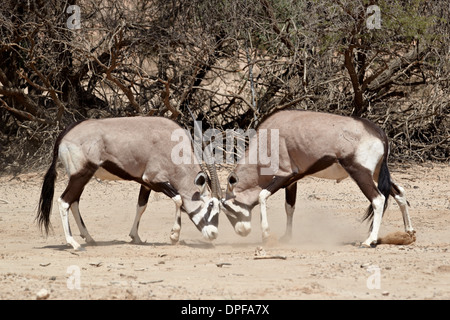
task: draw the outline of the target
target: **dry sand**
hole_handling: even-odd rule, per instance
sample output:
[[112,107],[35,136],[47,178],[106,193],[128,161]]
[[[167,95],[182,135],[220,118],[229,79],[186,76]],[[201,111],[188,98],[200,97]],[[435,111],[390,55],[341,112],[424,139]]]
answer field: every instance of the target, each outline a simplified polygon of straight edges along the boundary
[[[15,177],[0,177],[0,299],[36,299],[39,291],[44,299],[391,299],[450,299],[450,166],[429,164],[425,166],[398,167],[391,170],[393,178],[406,189],[413,226],[417,232],[417,242],[406,246],[386,245],[363,249],[358,244],[368,236],[368,225],[360,222],[368,202],[352,181],[348,179],[338,184],[332,180],[306,179],[299,182],[296,210],[294,217],[293,238],[290,243],[262,244],[258,206],[253,213],[253,231],[244,239],[235,234],[224,214],[220,216],[219,237],[213,244],[203,241],[200,233],[186,215],[182,216],[181,243],[171,246],[169,237],[174,217],[174,203],[163,195],[153,193],[140,225],[140,238],[147,242],[142,245],[130,244],[128,234],[133,222],[139,186],[132,182],[100,182],[93,180],[87,185],[80,203],[80,211],[90,233],[97,242],[97,246],[87,246],[78,235],[78,230],[71,216],[71,225],[75,237],[87,250],[80,253],[66,246],[57,206],[54,205],[51,221],[53,228],[48,238],[41,234],[35,222],[35,216],[43,173],[25,174]],[[284,192],[280,191],[268,200],[268,215],[272,233],[278,239],[285,231]],[[382,223],[380,236],[403,229],[401,214],[395,202],[391,201]],[[65,187],[65,177],[60,175],[57,182],[55,200]],[[256,250],[270,256],[282,256],[286,259],[254,259]],[[227,173],[222,171],[222,182]]]

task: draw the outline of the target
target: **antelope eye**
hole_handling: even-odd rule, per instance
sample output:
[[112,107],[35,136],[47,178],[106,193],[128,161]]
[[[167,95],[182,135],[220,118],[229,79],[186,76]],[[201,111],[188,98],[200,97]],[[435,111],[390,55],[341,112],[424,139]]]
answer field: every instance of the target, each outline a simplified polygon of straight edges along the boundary
[[213,202],[210,202],[208,206],[211,207],[214,205]]

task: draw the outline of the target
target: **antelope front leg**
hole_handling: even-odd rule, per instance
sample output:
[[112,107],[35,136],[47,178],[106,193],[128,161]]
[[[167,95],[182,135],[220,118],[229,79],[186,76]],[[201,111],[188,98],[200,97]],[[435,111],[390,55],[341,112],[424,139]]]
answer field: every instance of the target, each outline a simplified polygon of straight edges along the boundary
[[152,190],[142,185],[140,189],[137,206],[135,219],[131,230],[129,234],[129,235],[132,239],[132,243],[138,244],[142,244],[142,242],[138,234],[138,229],[140,220],[144,211],[145,211],[151,191]]
[[175,220],[175,222],[172,228],[170,237],[172,244],[174,244],[178,243],[180,235],[181,227],[181,212],[182,200],[180,195],[175,195],[172,199],[175,203],[176,207]]
[[273,194],[279,190],[282,186],[287,184],[296,174],[291,174],[287,176],[275,176],[269,185],[259,193],[259,200],[261,215],[261,222],[262,234],[263,242],[266,242],[270,238],[269,230],[269,226],[267,217],[267,213],[266,200]]
[[259,197],[260,210],[261,220],[262,236],[263,242],[267,241],[270,237],[268,220],[267,217],[267,210],[266,201],[270,196],[272,194],[269,190],[264,189],[260,192]]
[[295,208],[296,198],[297,188],[297,184],[296,182],[288,186],[285,190],[285,208],[287,220],[286,225],[286,230],[284,235],[280,240],[283,242],[289,242],[292,237],[292,227],[293,215]]

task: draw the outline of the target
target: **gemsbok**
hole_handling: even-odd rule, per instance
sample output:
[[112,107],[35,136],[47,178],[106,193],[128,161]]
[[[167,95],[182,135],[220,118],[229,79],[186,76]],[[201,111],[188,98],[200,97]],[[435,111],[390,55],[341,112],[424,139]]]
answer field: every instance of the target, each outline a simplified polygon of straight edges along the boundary
[[[151,190],[163,193],[174,201],[176,206],[175,222],[170,237],[173,243],[178,242],[181,226],[181,211],[185,211],[206,239],[213,240],[218,236],[218,218],[220,210],[220,196],[217,190],[219,184],[214,165],[207,165],[211,180],[196,161],[184,164],[174,164],[171,160],[171,151],[178,141],[172,141],[172,133],[183,129],[174,121],[161,117],[122,117],[124,118],[91,119],[73,124],[60,134],[55,143],[52,164],[45,175],[41,192],[37,217],[38,224],[48,233],[57,171],[56,165],[59,158],[64,165],[69,178],[67,187],[58,200],[60,214],[67,243],[77,250],[83,249],[74,239],[70,230],[68,214],[70,208],[80,231],[80,235],[88,243],[96,243],[88,232],[79,212],[79,200],[85,186],[93,176],[100,179],[115,180],[132,180],[141,184],[135,219],[129,235],[136,244],[141,242],[138,232],[139,222],[147,204]],[[191,139],[185,130],[186,142]]]
[[297,181],[306,176],[311,176],[340,181],[350,176],[371,203],[363,219],[371,221],[369,237],[362,243],[363,247],[375,246],[382,218],[387,206],[389,195],[392,195],[398,204],[402,213],[406,232],[411,234],[415,232],[411,224],[407,206],[408,205],[403,188],[391,180],[388,165],[389,146],[386,134],[375,124],[365,119],[315,112],[294,110],[275,112],[257,127],[257,134],[251,138],[250,143],[257,143],[257,137],[263,129],[271,131],[275,130],[275,134],[268,135],[267,142],[271,147],[258,145],[258,150],[263,147],[267,150],[278,151],[278,162],[275,170],[268,168],[268,164],[262,164],[259,160],[253,164],[247,160],[252,156],[248,149],[227,180],[226,196],[222,200],[222,207],[237,233],[245,237],[251,230],[251,211],[256,205],[260,204],[262,236],[265,241],[269,236],[269,227],[266,208],[266,200],[281,188],[285,188],[285,208],[287,216],[286,234],[282,237],[288,241],[292,234],[292,220],[296,199]]

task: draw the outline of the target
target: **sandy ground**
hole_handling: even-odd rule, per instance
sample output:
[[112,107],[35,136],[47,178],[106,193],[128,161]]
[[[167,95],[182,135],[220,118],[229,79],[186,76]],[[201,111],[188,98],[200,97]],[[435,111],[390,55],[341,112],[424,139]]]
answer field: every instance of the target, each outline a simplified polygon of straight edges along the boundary
[[[400,166],[391,170],[393,178],[407,190],[413,225],[417,232],[417,241],[409,246],[380,245],[375,248],[361,249],[358,244],[368,236],[368,225],[360,221],[368,202],[350,179],[338,183],[331,181],[306,178],[299,183],[292,241],[288,244],[274,243],[270,245],[262,244],[258,206],[253,213],[253,231],[244,239],[235,234],[224,214],[221,214],[218,239],[212,244],[203,241],[200,233],[184,213],[182,219],[181,243],[171,246],[169,237],[174,215],[174,203],[162,194],[153,194],[140,226],[140,237],[147,242],[142,245],[130,244],[128,235],[133,222],[139,186],[132,182],[100,182],[93,180],[87,186],[81,200],[80,210],[90,233],[97,242],[96,246],[85,245],[71,216],[71,226],[77,240],[85,246],[86,252],[75,251],[65,245],[64,236],[56,204],[51,217],[53,230],[47,238],[40,231],[34,221],[43,173],[0,177],[0,299],[35,299],[42,288],[48,292],[48,299],[319,299],[450,299],[450,166],[430,164],[426,166]],[[269,221],[273,235],[281,237],[285,231],[284,192],[280,191],[268,200]],[[401,214],[395,202],[391,202],[382,224],[380,235],[404,229]],[[286,259],[254,259],[258,246],[270,256],[282,256]],[[65,176],[60,176],[57,182],[55,199],[65,188]]]

